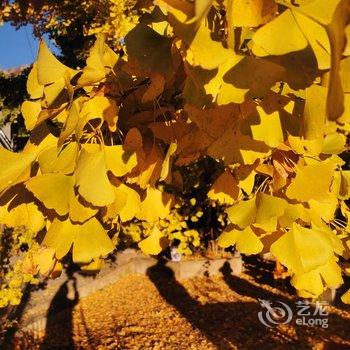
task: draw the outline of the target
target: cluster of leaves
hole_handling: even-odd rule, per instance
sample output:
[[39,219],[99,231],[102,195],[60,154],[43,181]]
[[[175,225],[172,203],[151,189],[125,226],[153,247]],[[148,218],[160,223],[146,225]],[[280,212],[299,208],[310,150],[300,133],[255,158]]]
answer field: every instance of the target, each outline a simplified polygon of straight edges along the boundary
[[[138,23],[138,14],[147,9],[150,5],[137,4],[137,1],[118,1],[110,0],[88,1],[50,1],[44,0],[29,1],[18,0],[14,1],[3,1],[0,5],[0,23],[9,23],[17,28],[31,24],[35,35],[39,38],[46,34],[54,41],[61,51],[61,58],[64,63],[75,67],[83,65],[89,49],[93,43],[96,33],[105,33],[108,37],[108,41],[121,50],[120,40]],[[24,100],[28,97],[26,91],[26,82],[30,68],[24,68],[14,73],[6,74],[0,73],[0,125],[7,123],[18,123],[16,127],[18,134],[14,135],[15,143],[19,140],[17,149],[22,147],[21,139],[16,138],[26,136],[20,111],[20,107]]]
[[[144,238],[149,236],[151,231],[155,226],[162,231],[166,241],[163,240],[163,246],[177,247],[177,251],[181,254],[186,255],[192,255],[193,253],[206,254],[210,254],[213,242],[216,240],[227,224],[226,215],[224,212],[225,206],[220,204],[215,198],[211,199],[207,195],[216,178],[223,170],[222,162],[217,161],[209,157],[203,157],[187,165],[180,167],[175,165],[172,172],[173,178],[172,183],[162,183],[159,187],[164,191],[171,194],[176,197],[176,204],[165,218],[156,220],[150,224],[144,221],[134,220],[130,223],[124,224],[121,231],[124,235],[119,236],[118,244],[129,245],[136,242],[140,242]],[[152,242],[150,238],[150,250]]]
[[[132,242],[137,242],[142,250],[146,251],[150,254],[158,254],[161,250],[169,245],[176,246],[179,253],[185,255],[192,255],[194,251],[199,250],[201,243],[199,233],[197,230],[189,229],[187,222],[188,217],[183,217],[176,208],[175,208],[163,219],[150,223],[146,221],[136,221],[129,223],[124,227],[123,232],[125,234],[124,243],[129,237]],[[203,212],[198,212],[197,219],[203,215]]]
[[72,66],[78,66],[82,65],[90,47],[94,39],[94,34],[101,33],[105,33],[108,37],[108,41],[116,44],[138,23],[138,15],[146,8],[152,5],[152,1],[122,0],[86,0],[82,1],[74,0],[28,0],[4,0],[0,5],[0,23],[5,22],[10,23],[17,28],[30,24],[33,28],[35,36],[40,37],[47,33],[60,49],[62,54],[63,62]]
[[114,0],[106,0],[94,5],[98,7],[97,13],[90,27],[86,27],[85,32],[86,36],[103,33],[107,36],[108,41],[116,46],[121,45],[122,40],[127,34],[130,31],[136,26],[139,20],[139,15],[147,9],[153,7],[153,1],[148,1],[140,2],[136,0],[126,0],[122,1]]
[[[217,241],[222,248],[233,246],[244,255],[270,251],[291,273],[293,285],[301,296],[316,297],[326,288],[340,286],[349,255],[349,209],[346,202],[350,197],[350,173],[341,157],[347,149],[347,136],[350,129],[349,44],[349,0],[297,0],[293,1],[253,0],[212,1],[158,0],[124,38],[125,55],[117,54],[106,45],[103,36],[98,37],[82,70],[73,70],[59,62],[42,43],[27,84],[30,99],[22,105],[22,113],[32,137],[19,155],[0,149],[0,159],[5,166],[0,176],[2,221],[9,226],[21,216],[30,219],[24,226],[38,223],[37,232],[46,228],[40,241],[42,254],[31,264],[40,271],[53,270],[64,256],[71,253],[73,261],[86,268],[95,264],[115,249],[121,228],[136,219],[144,223],[138,246],[146,253],[158,254],[180,228],[166,229],[167,223],[179,219],[169,214],[176,204],[183,205],[180,186],[187,180],[177,168],[186,167],[204,157],[223,165],[208,188],[204,213],[212,202],[224,207],[229,223]],[[197,202],[192,196],[185,202],[195,206]],[[349,291],[342,299],[349,302]],[[288,33],[281,41],[281,33]]]
[[27,264],[29,256],[35,254],[40,248],[35,239],[35,236],[26,228],[22,226],[18,226],[14,229],[6,229],[1,231],[1,244],[0,255],[1,267],[0,274],[1,278],[0,295],[0,307],[5,307],[9,305],[16,305],[20,303],[23,289],[27,283],[37,284],[38,280],[35,276],[36,272],[27,268]]
[[59,46],[65,61],[74,66],[78,65],[83,62],[85,52],[91,43],[91,38],[84,37],[84,23],[91,23],[96,13],[94,6],[87,6],[86,2],[78,1],[54,1],[42,0],[28,1],[18,0],[14,1],[4,0],[0,6],[0,22],[9,23],[17,28],[28,25],[33,26],[34,35],[40,38],[46,33]]

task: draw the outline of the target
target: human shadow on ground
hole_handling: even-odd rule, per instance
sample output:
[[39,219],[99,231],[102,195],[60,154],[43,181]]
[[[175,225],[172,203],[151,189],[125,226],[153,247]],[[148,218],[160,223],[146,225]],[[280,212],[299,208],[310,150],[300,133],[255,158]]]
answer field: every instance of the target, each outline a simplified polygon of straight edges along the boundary
[[[79,301],[79,294],[77,290],[76,281],[74,274],[76,271],[76,266],[69,266],[66,271],[67,279],[62,284],[51,301],[50,306],[47,313],[45,335],[40,347],[41,350],[54,350],[52,349],[67,350],[74,349],[73,333],[72,314],[74,307]],[[71,285],[73,289],[73,295],[69,295],[69,285]]]
[[[294,317],[289,326],[267,327],[258,320],[258,314],[264,310],[257,301],[257,299],[264,299],[272,301],[281,301],[287,303],[294,312],[295,302],[289,298],[276,294],[252,284],[248,281],[232,275],[229,265],[225,264],[222,270],[224,280],[234,293],[239,294],[244,301],[230,302],[222,302],[210,304],[204,304],[193,298],[182,284],[177,281],[172,270],[166,266],[164,261],[160,260],[155,266],[149,268],[147,274],[167,303],[171,305],[210,341],[218,349],[231,349],[235,348],[247,350],[256,349],[306,349],[312,349],[315,341],[325,343],[338,345],[342,342],[350,343],[350,335],[348,331],[350,327],[350,320],[335,314],[329,314],[329,328],[325,329],[320,327],[296,326]],[[313,345],[309,342],[313,338]]]

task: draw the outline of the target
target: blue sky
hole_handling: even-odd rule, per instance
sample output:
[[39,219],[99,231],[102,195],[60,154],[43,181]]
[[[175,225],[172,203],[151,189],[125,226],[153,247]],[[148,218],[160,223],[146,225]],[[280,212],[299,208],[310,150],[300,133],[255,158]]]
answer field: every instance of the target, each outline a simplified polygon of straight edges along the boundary
[[[32,27],[30,26],[23,27],[16,31],[15,28],[6,23],[2,26],[0,26],[0,69],[5,69],[14,68],[23,65],[33,63],[36,58],[38,46],[38,40],[32,35]],[[53,51],[57,54],[59,51],[52,42],[51,43],[46,36],[45,40]]]

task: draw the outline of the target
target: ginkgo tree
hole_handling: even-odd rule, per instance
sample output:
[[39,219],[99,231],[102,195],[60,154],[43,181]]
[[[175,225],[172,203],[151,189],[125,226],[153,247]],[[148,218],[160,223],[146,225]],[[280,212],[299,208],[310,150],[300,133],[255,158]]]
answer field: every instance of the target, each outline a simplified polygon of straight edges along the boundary
[[[55,58],[43,42],[27,82],[29,100],[22,104],[22,114],[31,136],[23,152],[15,153],[0,149],[0,159],[3,165],[0,175],[0,221],[9,227],[26,226],[38,243],[22,260],[23,270],[46,274],[60,270],[62,259],[70,253],[74,262],[85,268],[98,267],[103,259],[117,247],[120,231],[136,220],[147,225],[147,237],[139,237],[139,247],[147,254],[159,254],[177,234],[164,223],[179,202],[175,192],[166,190],[172,186],[181,189],[181,177],[176,168],[189,166],[203,157],[211,157],[223,168],[207,192],[207,199],[224,207],[228,222],[217,242],[223,248],[233,247],[243,254],[269,252],[289,270],[292,284],[302,297],[317,297],[327,288],[341,285],[348,268],[350,241],[348,234],[349,223],[350,173],[346,164],[347,138],[350,129],[349,44],[350,1],[346,0],[297,0],[293,1],[255,0],[192,1],[180,0],[159,0],[154,4],[148,4],[147,10],[127,33],[122,43],[124,54],[114,52],[105,42],[105,35],[99,34],[83,69],[75,70],[64,65]],[[199,239],[190,229],[187,233],[194,243]],[[341,298],[350,303],[350,291]]]

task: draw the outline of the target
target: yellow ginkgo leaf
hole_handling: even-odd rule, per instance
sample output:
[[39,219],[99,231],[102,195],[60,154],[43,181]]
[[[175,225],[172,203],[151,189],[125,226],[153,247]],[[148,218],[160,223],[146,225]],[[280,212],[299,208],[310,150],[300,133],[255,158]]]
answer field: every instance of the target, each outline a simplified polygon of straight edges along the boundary
[[12,208],[12,205],[5,207],[1,208],[0,218],[0,222],[8,227],[14,228],[22,226],[25,227],[28,232],[34,233],[38,232],[45,227],[45,219],[42,213],[34,203],[22,203]]
[[[193,66],[200,66],[205,69],[209,70],[217,68],[222,64],[229,60],[232,60],[235,56],[234,51],[228,49],[223,46],[221,42],[213,40],[211,36],[211,32],[204,21],[202,21],[193,39],[190,43],[189,50],[186,58],[189,63]],[[213,56],[213,52],[217,54]]]
[[61,148],[57,156],[57,161],[56,161],[54,170],[57,172],[60,172],[67,175],[73,173],[76,167],[79,149],[78,143],[74,142],[70,142]]
[[202,19],[206,14],[210,8],[214,0],[196,0],[195,3],[195,13],[196,19],[197,21]]
[[23,203],[8,211],[9,208],[7,207],[2,208],[2,211],[0,220],[2,224],[4,224],[9,227],[14,228],[18,226],[26,226],[26,225],[28,221],[27,204]]
[[33,261],[34,265],[35,265],[40,273],[44,275],[49,274],[54,268],[56,261],[54,257],[55,252],[54,249],[50,248],[40,248],[33,257]]
[[238,182],[232,175],[228,170],[225,170],[216,180],[210,189],[208,193],[208,198],[213,200],[217,200],[221,205],[227,204],[231,205],[237,200],[240,193],[240,190],[238,186]]
[[344,171],[342,171],[340,175],[341,176],[340,181],[339,192],[339,196],[344,199],[346,199],[350,198],[350,171],[348,170]]
[[28,180],[25,185],[28,190],[33,193],[36,198],[43,203],[46,208],[55,210],[60,216],[66,215],[69,211],[69,205],[70,199],[74,190],[73,188],[74,184],[74,177],[61,174],[51,174],[47,174],[39,175]]
[[240,228],[243,229],[251,225],[254,221],[256,215],[256,211],[255,198],[250,199],[245,201],[242,201],[227,209],[226,210],[227,215],[230,220],[230,222],[236,225]]
[[112,203],[115,198],[114,190],[107,176],[107,170],[105,160],[105,155],[104,151],[100,151],[93,153],[89,152],[82,148],[77,165],[77,168],[75,173],[76,179],[76,184],[78,187],[79,194],[87,201],[93,205],[101,207]]
[[302,290],[316,297],[322,294],[326,288],[338,288],[343,282],[341,270],[334,258],[331,258],[326,264],[318,268],[302,274],[294,274],[291,280],[291,284],[298,290]]
[[330,133],[332,134],[328,134],[325,136],[321,152],[325,154],[338,154],[342,153],[345,149],[346,143],[346,136],[342,134],[338,133]]
[[158,229],[157,225],[154,225],[154,226],[150,235],[146,238],[138,243],[139,248],[146,254],[155,255],[159,254],[167,246],[169,242],[162,232]]
[[123,176],[130,172],[137,164],[137,155],[133,152],[123,150],[125,149],[120,144],[116,146],[106,146],[104,147],[106,163],[107,170],[111,171],[114,176],[119,177]]
[[238,230],[228,226],[220,235],[218,238],[218,245],[222,248],[227,248],[235,245],[242,232],[241,230]]
[[328,87],[327,106],[327,118],[333,121],[341,117],[344,111],[344,96],[341,79],[340,72],[341,61],[343,57],[343,53],[346,43],[346,37],[345,28],[349,23],[349,19],[348,15],[349,11],[349,4],[348,0],[332,0],[328,1],[324,0],[310,1],[296,9],[297,11],[302,13],[323,25],[327,32],[329,38],[331,51],[331,67]]
[[250,195],[252,193],[255,182],[255,179],[256,173],[253,169],[253,171],[251,171],[247,174],[241,174],[238,172],[237,176],[239,183],[239,187],[248,195]]
[[324,137],[324,130],[326,118],[326,107],[327,89],[324,87],[316,85],[312,85],[305,90],[305,96],[306,100],[303,118],[303,133],[305,138],[309,140],[320,138]]
[[73,246],[73,261],[76,263],[90,263],[94,259],[105,256],[112,252],[115,248],[112,242],[104,228],[101,225],[97,219],[93,218],[81,225],[76,225],[78,226]]
[[[318,201],[326,201],[329,199],[330,189],[333,177],[334,169],[334,163],[327,161],[326,161],[316,163],[303,166],[296,166],[296,177],[292,181],[290,185],[287,189],[286,194],[290,199],[295,199],[302,202],[308,201],[311,199]],[[305,184],[309,184],[306,187]]]
[[274,0],[232,0],[232,13],[227,14],[232,17],[232,25],[239,27],[257,27],[263,24],[267,23],[275,17],[277,12],[277,5]]
[[40,169],[43,174],[48,173],[54,172],[55,165],[57,160],[57,146],[53,146],[46,149],[40,153],[38,157],[38,161],[40,168]]
[[37,66],[38,80],[39,84],[44,85],[51,84],[63,78],[67,71],[72,78],[77,72],[73,70],[59,62],[51,52],[47,46],[44,41],[41,41],[37,61]]
[[310,221],[308,216],[307,215],[306,208],[301,204],[300,203],[296,204],[289,204],[289,202],[284,212],[283,215],[278,218],[278,222],[280,226],[287,228],[291,227],[294,222],[298,219],[300,219],[306,222]]
[[45,226],[45,218],[43,214],[34,203],[27,203],[27,212],[28,220],[26,225],[24,225],[30,233],[31,232],[36,233],[43,229]]
[[258,112],[260,120],[258,124],[254,124],[250,125],[251,133],[254,139],[255,140],[262,141],[271,147],[276,147],[284,141],[284,129],[282,126],[281,117],[278,111],[276,111],[270,114],[266,113],[261,107],[257,107]]
[[350,289],[345,293],[341,296],[341,298],[342,302],[346,304],[350,304]]
[[172,142],[169,147],[165,158],[163,162],[159,180],[162,181],[166,180],[170,173],[171,167],[171,156],[174,155],[177,149],[177,143],[173,142]]
[[69,203],[69,216],[72,222],[75,223],[83,223],[85,222],[97,214],[98,210],[94,208],[90,208],[90,207],[86,205],[86,203],[82,204],[79,200],[79,196],[75,196],[73,192],[72,194]]
[[[74,100],[74,101],[70,107],[69,112],[67,116],[66,121],[59,137],[59,139],[58,143],[61,147],[65,141],[76,129],[80,119],[80,114],[79,116],[80,109],[79,100]],[[82,135],[78,135],[78,139],[80,136]]]
[[0,176],[0,192],[13,183],[29,168],[36,158],[37,154],[28,152],[29,153],[15,153],[7,150],[3,148],[0,148],[0,163],[2,164]]
[[[254,54],[258,56],[277,55],[284,55],[293,52],[302,50],[306,48],[308,44],[308,42],[295,20],[295,18],[291,10],[288,9],[268,23],[257,30],[252,39],[253,45],[252,49]],[[281,40],[280,33],[284,33],[288,33],[288,38],[285,40]]]
[[310,220],[315,224],[319,223],[321,218],[324,222],[330,223],[334,218],[334,214],[338,206],[338,201],[336,197],[334,196],[335,197],[330,197],[328,201],[320,202],[316,201],[312,199],[308,201],[309,206],[309,210],[308,212],[310,216]]
[[255,218],[254,222],[254,226],[262,229],[268,232],[272,232],[276,230],[277,222],[278,219],[283,216],[288,205],[287,200],[260,192],[256,196],[256,205],[257,209]]
[[[131,210],[132,211],[128,212],[128,208],[126,208],[127,204],[133,203],[136,199],[131,197],[134,194],[132,189],[130,189],[129,194],[126,189],[127,186],[121,183],[120,182],[119,186],[114,188],[115,192],[115,201],[107,206],[107,211],[104,220],[106,222],[115,221],[120,215],[124,217],[120,219],[123,221],[127,221],[133,217],[140,209],[141,200],[139,199],[138,205],[136,205],[136,209],[132,210],[132,205],[131,205]],[[126,220],[123,214],[126,214]],[[121,189],[124,188],[124,191]]]
[[31,133],[29,140],[25,146],[22,152],[23,154],[27,154],[31,153],[37,155],[39,155],[42,151],[46,149],[57,145],[57,140],[58,140],[56,136],[51,133],[52,129],[49,128],[46,123],[42,123],[36,127]]
[[[68,103],[69,101],[69,94],[67,89],[66,88],[66,81],[64,77],[64,75],[62,78],[49,85],[44,88],[44,95],[47,106],[51,108],[52,109],[56,108],[60,108],[64,103]],[[44,119],[39,118],[40,122]],[[47,119],[48,117],[44,118]]]
[[255,197],[245,201],[241,201],[225,210],[231,223],[238,226],[241,230],[253,224],[255,226],[269,232],[276,231],[278,219],[283,216],[287,208],[288,204],[284,199],[259,192]]
[[250,226],[241,231],[233,228],[226,229],[219,237],[218,240],[219,247],[226,248],[230,246],[236,245],[236,249],[240,252],[248,255],[257,254],[263,250],[263,244],[254,232]]
[[318,64],[318,69],[329,69],[331,65],[331,48],[329,39],[327,33],[326,29],[318,23],[309,17],[302,14],[296,10],[293,13],[296,22],[299,26],[309,43],[312,48]]
[[293,273],[300,274],[313,270],[326,264],[334,254],[332,242],[327,232],[314,229],[305,228],[295,223],[294,223],[291,229],[275,242],[271,245],[271,253],[284,265]]
[[40,114],[42,108],[40,102],[29,101],[26,101],[22,104],[21,108],[21,112],[25,122],[26,129],[28,130],[32,130],[35,126],[37,122],[39,114]]
[[78,85],[83,86],[92,85],[101,81],[104,80],[112,68],[114,67],[118,60],[118,56],[105,43],[105,35],[99,35],[96,41],[90,50],[89,55],[86,62],[88,64],[84,68],[82,74],[78,80]]
[[94,259],[91,263],[84,265],[81,266],[81,270],[91,272],[97,272],[101,270],[103,268],[104,264],[104,260],[102,259]]
[[[112,205],[116,211],[119,215],[122,222],[130,221],[136,214],[140,212],[141,206],[141,202],[140,195],[133,189],[121,183],[118,187],[115,188],[115,201]],[[127,200],[124,202],[124,198]]]
[[257,254],[261,252],[263,248],[263,244],[254,232],[251,227],[248,227],[242,231],[241,234],[238,239],[236,245],[236,249],[240,252],[247,255]]
[[173,203],[173,198],[172,196],[157,189],[149,187],[147,190],[145,199],[141,202],[141,208],[140,212],[135,215],[140,220],[144,220],[148,222],[153,222],[159,219],[165,218],[170,212],[171,207]]
[[160,149],[158,145],[154,144],[152,145],[148,145],[152,148],[147,152],[142,149],[137,152],[137,157],[138,161],[137,165],[133,170],[133,175],[128,177],[127,182],[136,184],[145,190],[149,186],[155,187],[157,181],[159,180],[163,163],[163,154]]
[[314,298],[318,296],[324,292],[324,287],[322,279],[317,269],[308,272],[303,274],[297,274],[292,276],[291,283],[299,292],[298,294],[301,296],[306,295]]
[[86,101],[82,106],[80,113],[82,119],[80,122],[81,125],[80,128],[83,128],[86,123],[91,120],[97,118],[101,119],[106,121],[111,131],[116,131],[116,126],[118,118],[118,107],[115,101],[104,96],[100,96],[98,95]]
[[208,85],[205,86],[207,93],[209,84],[212,85],[214,81],[220,86],[216,101],[219,105],[223,105],[231,103],[243,103],[247,97],[254,98],[257,96],[263,97],[267,95],[271,87],[275,85],[282,77],[284,73],[284,68],[278,64],[271,61],[250,56],[243,56],[237,55],[235,58],[228,61],[223,65],[219,67],[218,73]]
[[26,226],[28,219],[27,207],[26,203],[22,203],[14,208],[9,209],[8,206],[1,207],[0,221],[1,223],[2,224],[13,228],[19,226]]
[[46,173],[57,172],[62,173],[68,175],[74,172],[76,165],[78,153],[78,144],[75,142],[70,142],[58,151],[56,146],[51,147],[46,149],[39,155],[38,160],[42,173]]
[[31,70],[28,76],[27,84],[26,87],[31,99],[38,99],[42,97],[43,96],[44,86],[40,84],[39,85],[38,78],[37,64],[36,61],[33,65]]
[[50,226],[48,230],[42,243],[45,246],[54,249],[55,255],[57,259],[62,259],[66,255],[67,255],[71,248],[77,234],[78,230],[80,226],[76,225],[73,225],[69,219],[62,221],[55,219]]

